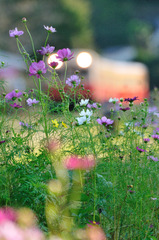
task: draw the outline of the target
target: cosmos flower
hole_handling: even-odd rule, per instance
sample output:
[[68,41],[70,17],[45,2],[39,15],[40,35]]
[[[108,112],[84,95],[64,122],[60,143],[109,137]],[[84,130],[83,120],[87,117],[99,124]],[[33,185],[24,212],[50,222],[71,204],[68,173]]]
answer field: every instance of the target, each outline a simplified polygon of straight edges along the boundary
[[45,74],[47,69],[45,66],[44,60],[43,62],[42,60],[38,62],[33,62],[29,68],[29,72],[30,72],[29,76],[35,75],[36,77],[37,75],[37,79],[38,77],[39,79],[41,74]]
[[101,106],[101,104],[97,103],[99,104],[95,103],[92,103],[94,104],[89,104],[88,103],[87,108],[94,109],[99,109]]
[[23,107],[15,103],[14,104],[10,104],[10,106],[16,109],[21,108]]
[[0,143],[0,145],[6,142],[5,140],[1,140]]
[[151,137],[155,140],[159,140],[159,135],[155,134],[156,135],[151,135]]
[[16,28],[12,30],[9,30],[9,36],[12,37],[18,38],[20,36],[24,34],[24,32],[22,31],[18,31],[18,29]]
[[38,103],[40,102],[35,99],[28,98],[26,101],[29,107],[30,106],[34,105]]
[[39,54],[49,56],[49,54],[50,54],[54,51],[55,47],[54,46],[50,46],[48,43],[46,47],[41,47],[41,50],[37,50],[37,51]]
[[68,48],[65,48],[61,49],[57,51],[57,55],[56,58],[63,62],[65,61],[69,61],[74,57],[72,57],[74,53],[71,53],[71,50]]
[[91,155],[91,157],[89,156],[81,157],[74,155],[75,156],[71,156],[66,159],[64,163],[65,167],[70,170],[74,170],[79,169],[83,170],[86,169],[90,169],[94,167],[95,165],[95,160]]
[[66,79],[66,84],[73,88],[74,86],[76,89],[77,85],[78,87],[81,81],[78,75],[71,75],[73,76],[69,76],[71,77]]
[[13,100],[13,101],[20,97],[22,94],[22,92],[18,92],[14,90],[13,91],[7,94],[6,94],[5,98],[9,100]]
[[58,66],[58,62],[53,61],[52,63],[51,61],[48,65],[54,69]]
[[150,139],[148,138],[143,138],[143,141],[146,143],[150,141]]
[[150,160],[153,160],[155,162],[159,161],[159,159],[156,157],[152,156],[148,156],[149,161]]
[[52,33],[56,32],[56,29],[51,26],[49,27],[50,26],[45,26],[44,24],[44,28],[50,33]]
[[19,122],[19,125],[23,127],[25,127],[29,129],[30,128],[32,128],[32,126],[27,123],[21,122]]
[[110,98],[109,101],[109,103],[113,103],[114,104],[120,100],[117,98]]
[[131,107],[127,107],[123,108],[125,107],[120,107],[119,110],[124,111],[124,112],[131,109],[129,108]]
[[84,99],[86,100],[82,99],[81,98],[80,104],[79,102],[80,106],[86,106],[88,104],[89,100],[90,99]]
[[114,122],[114,120],[109,119],[105,116],[104,115],[101,119],[99,118],[98,117],[97,122],[101,125],[103,125],[108,126],[113,124]]
[[124,101],[126,102],[130,102],[131,103],[137,100],[139,100],[138,97],[134,97],[132,98],[125,98]]
[[136,148],[140,153],[143,152],[148,152],[146,150],[142,149],[137,146]]

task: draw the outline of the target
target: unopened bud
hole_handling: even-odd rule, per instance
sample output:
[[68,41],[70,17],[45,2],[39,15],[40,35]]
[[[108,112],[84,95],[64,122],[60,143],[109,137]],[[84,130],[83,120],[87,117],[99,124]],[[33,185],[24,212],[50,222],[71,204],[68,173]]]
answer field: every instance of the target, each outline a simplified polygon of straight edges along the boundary
[[22,100],[22,98],[18,98],[18,101],[21,102]]
[[24,23],[28,22],[27,21],[27,20],[24,16],[22,19],[23,24]]

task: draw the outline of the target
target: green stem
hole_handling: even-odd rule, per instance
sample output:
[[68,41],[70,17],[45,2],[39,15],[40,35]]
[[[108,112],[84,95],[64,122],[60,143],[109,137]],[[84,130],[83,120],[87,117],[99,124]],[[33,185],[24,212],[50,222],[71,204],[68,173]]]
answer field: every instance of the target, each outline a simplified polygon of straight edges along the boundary
[[35,49],[33,40],[30,32],[28,28],[26,23],[24,23],[24,25],[30,38],[33,51],[35,59],[36,63],[37,62],[37,58]]
[[45,42],[44,46],[45,48],[50,34],[49,32],[48,32]]

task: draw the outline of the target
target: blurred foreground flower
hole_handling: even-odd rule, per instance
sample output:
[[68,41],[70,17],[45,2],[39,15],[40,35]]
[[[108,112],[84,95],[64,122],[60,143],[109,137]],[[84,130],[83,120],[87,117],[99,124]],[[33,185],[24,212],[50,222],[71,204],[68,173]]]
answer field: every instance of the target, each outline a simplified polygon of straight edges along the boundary
[[95,160],[93,156],[83,157],[75,156],[71,156],[67,158],[64,163],[65,167],[70,170],[80,169],[82,170],[86,169],[90,169],[94,167],[95,165]]
[[107,239],[104,232],[101,227],[100,227],[97,225],[89,225],[86,230],[87,236],[89,240],[105,240]]

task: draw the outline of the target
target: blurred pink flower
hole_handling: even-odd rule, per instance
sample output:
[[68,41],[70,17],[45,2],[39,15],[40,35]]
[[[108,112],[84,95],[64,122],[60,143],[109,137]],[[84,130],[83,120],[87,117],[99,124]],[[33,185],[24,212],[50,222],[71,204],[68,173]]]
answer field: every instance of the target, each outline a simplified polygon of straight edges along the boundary
[[17,99],[15,98],[19,98],[22,94],[22,92],[16,92],[14,89],[13,91],[8,93],[9,94],[6,94],[5,98],[9,100],[13,100],[13,101]]
[[4,208],[6,207],[2,208],[0,208],[0,225],[2,222],[9,221],[16,221],[17,215],[15,211],[13,211],[15,210],[9,207]]
[[81,169],[81,170],[93,168],[95,165],[95,160],[94,158],[89,156],[87,157],[88,156],[84,157],[80,157],[75,155],[73,156],[68,157],[65,161],[65,167],[70,170]]

